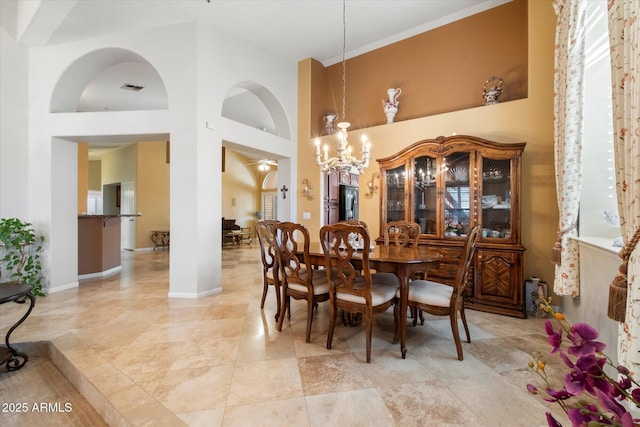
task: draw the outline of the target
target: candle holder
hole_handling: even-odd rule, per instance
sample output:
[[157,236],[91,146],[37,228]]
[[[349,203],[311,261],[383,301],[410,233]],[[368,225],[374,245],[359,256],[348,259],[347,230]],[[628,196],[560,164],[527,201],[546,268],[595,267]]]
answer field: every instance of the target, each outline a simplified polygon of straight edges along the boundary
[[378,187],[379,189],[378,185],[375,185],[375,180],[379,178],[379,176],[380,176],[378,172],[374,172],[371,177],[371,178],[367,183],[368,192],[363,195],[367,198],[371,198],[376,191],[377,193]]

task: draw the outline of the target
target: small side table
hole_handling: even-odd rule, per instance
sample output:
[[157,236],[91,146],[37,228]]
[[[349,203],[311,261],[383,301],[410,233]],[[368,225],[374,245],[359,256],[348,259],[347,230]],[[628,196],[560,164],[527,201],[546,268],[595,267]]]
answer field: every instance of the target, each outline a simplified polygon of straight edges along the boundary
[[9,282],[7,283],[0,283],[0,304],[11,302],[22,304],[26,303],[27,297],[30,301],[29,309],[26,312],[8,331],[5,338],[5,347],[0,346],[0,366],[6,364],[7,371],[14,371],[23,367],[28,360],[28,355],[18,351],[10,345],[10,335],[30,314],[35,304],[35,296],[31,293],[32,287],[26,284],[15,282]]
[[151,239],[155,245],[153,249],[162,248],[169,248],[170,242],[170,231],[166,230],[152,230]]

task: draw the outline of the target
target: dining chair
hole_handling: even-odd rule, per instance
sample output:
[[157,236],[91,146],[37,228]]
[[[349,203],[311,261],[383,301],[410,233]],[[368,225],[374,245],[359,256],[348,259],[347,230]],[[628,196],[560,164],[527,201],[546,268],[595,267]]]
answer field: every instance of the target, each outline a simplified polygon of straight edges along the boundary
[[[392,245],[402,247],[408,246],[411,247],[417,247],[419,243],[419,239],[422,231],[421,226],[417,223],[409,221],[391,221],[385,224],[383,231],[384,246],[388,246]],[[394,274],[385,272],[376,272],[379,279],[390,283],[397,282],[397,278]],[[423,324],[423,314],[415,309],[408,307],[412,318],[415,320],[419,315]],[[426,279],[426,274],[423,272],[416,272],[411,279]],[[398,297],[399,291],[396,292]]]
[[[395,306],[396,300],[395,294],[398,286],[397,279],[395,284],[381,283],[373,279],[369,266],[370,242],[370,235],[363,226],[339,223],[323,226],[320,231],[320,237],[325,257],[326,273],[329,286],[330,302],[331,309],[329,330],[327,340],[327,350],[331,348],[339,308],[348,313],[362,313],[365,321],[366,343],[366,360],[369,364],[371,357],[371,342],[373,323],[373,314],[384,312],[390,307]],[[361,251],[357,251],[349,243],[351,234],[356,234],[364,243]],[[394,314],[394,330],[396,334],[397,321]],[[355,263],[355,254],[359,254],[357,263]]]
[[368,233],[368,228],[367,223],[361,220],[355,219],[351,218],[353,219],[349,219],[341,221],[338,223],[352,225],[357,225],[362,226]]
[[385,247],[391,244],[402,247],[407,246],[418,246],[420,236],[422,231],[420,226],[418,223],[407,221],[390,221],[385,225],[383,234]]
[[276,253],[277,247],[273,230],[274,226],[280,222],[276,220],[263,220],[257,222],[255,227],[259,242],[263,269],[263,291],[260,308],[263,310],[269,287],[273,285],[276,296],[276,310],[275,319],[278,320],[281,307],[280,286],[278,274],[278,267],[276,261]]
[[[278,248],[277,254],[282,285],[283,305],[278,322],[277,330],[281,332],[285,314],[291,319],[290,299],[305,300],[307,305],[306,343],[310,342],[311,330],[313,318],[313,310],[317,307],[319,302],[329,301],[329,288],[325,271],[312,268],[309,255],[309,232],[303,225],[290,222],[282,222],[275,225],[274,229],[278,236],[277,242]],[[297,254],[302,253],[302,260]]]
[[[408,288],[408,306],[414,309],[423,311],[430,314],[440,316],[449,316],[453,336],[456,346],[458,359],[463,361],[463,353],[459,333],[457,316],[459,312],[464,327],[468,343],[470,343],[470,335],[464,310],[464,291],[469,280],[469,276],[472,271],[472,263],[480,228],[478,224],[471,229],[466,238],[462,251],[461,262],[458,268],[453,286],[428,280],[414,280]],[[417,320],[414,316],[414,326]]]
[[[419,239],[421,234],[421,229],[418,223],[407,221],[390,221],[384,226],[383,233],[383,242],[384,246],[389,246],[391,245],[403,247],[408,246],[414,247],[418,246]],[[377,272],[375,273],[379,280],[383,280],[389,283],[397,283],[397,278],[394,274],[386,272]],[[418,273],[415,277],[425,278],[423,273]]]

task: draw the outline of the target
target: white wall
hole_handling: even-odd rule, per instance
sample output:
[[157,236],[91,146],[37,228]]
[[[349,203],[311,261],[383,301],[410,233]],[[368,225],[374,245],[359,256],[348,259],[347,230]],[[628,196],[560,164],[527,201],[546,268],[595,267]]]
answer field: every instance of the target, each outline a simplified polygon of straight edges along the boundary
[[598,341],[604,342],[607,346],[606,354],[616,362],[618,351],[618,323],[609,319],[607,315],[606,304],[609,294],[609,286],[616,274],[621,263],[621,259],[616,252],[617,248],[609,246],[610,239],[602,238],[579,238],[580,264],[580,298],[575,298],[568,296],[562,296],[562,308],[568,319],[574,323],[585,322],[596,328],[600,334]]
[[[14,150],[10,140],[3,135],[0,144],[2,150],[12,149],[10,156],[2,156],[3,177],[6,164],[15,165],[16,170],[27,170],[32,180],[25,192],[29,199],[12,201],[18,212],[26,213],[38,223],[57,253],[45,253],[51,282],[45,285],[50,291],[74,285],[69,277],[73,267],[58,261],[63,257],[77,258],[77,239],[52,233],[53,228],[73,232],[77,219],[75,214],[59,215],[62,206],[75,206],[76,191],[59,194],[43,183],[68,181],[52,163],[67,155],[68,145],[52,144],[52,137],[119,134],[171,133],[171,223],[172,245],[170,265],[170,296],[197,297],[221,291],[220,245],[213,243],[220,240],[220,146],[223,139],[277,153],[283,157],[295,157],[297,141],[291,141],[241,125],[222,126],[221,112],[224,95],[239,81],[253,81],[268,89],[280,102],[292,126],[291,134],[295,135],[297,88],[297,63],[273,56],[252,46],[192,23],[146,30],[138,34],[29,49],[29,63],[18,61],[19,70],[12,70],[16,81],[28,71],[29,93],[29,151]],[[52,94],[58,81],[72,63],[85,55],[102,48],[118,48],[130,50],[148,60],[158,71],[166,87],[169,101],[169,111],[108,112],[102,113],[49,113]],[[12,133],[27,134],[23,124]],[[5,52],[13,53],[3,46],[1,63],[5,63]],[[2,180],[0,189],[3,196],[8,185]],[[1,118],[4,124],[7,113],[3,109]],[[290,188],[294,181],[284,179]],[[3,103],[7,102],[3,92]]]
[[0,28],[0,198],[0,217],[19,217],[23,219],[28,218],[27,204],[28,160],[28,83],[27,77],[28,57],[26,50],[17,45],[15,41],[5,28],[4,21],[11,15],[8,9],[10,3],[2,1],[0,5],[0,14],[3,24]]

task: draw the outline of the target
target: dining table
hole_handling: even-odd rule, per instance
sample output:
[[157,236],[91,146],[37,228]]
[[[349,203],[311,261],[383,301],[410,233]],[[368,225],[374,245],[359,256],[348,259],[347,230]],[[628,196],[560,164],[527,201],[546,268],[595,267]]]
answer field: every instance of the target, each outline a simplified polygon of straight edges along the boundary
[[[406,358],[406,329],[408,298],[408,288],[411,283],[410,279],[413,274],[420,272],[427,272],[431,269],[438,268],[442,255],[436,251],[425,247],[404,247],[389,245],[391,246],[376,246],[369,253],[369,266],[377,272],[393,273],[398,277],[400,298],[400,304],[398,324],[398,330],[402,359]],[[309,242],[309,253],[310,261],[314,267],[324,266],[326,261],[321,242]],[[362,252],[360,249],[352,260],[362,259]]]

